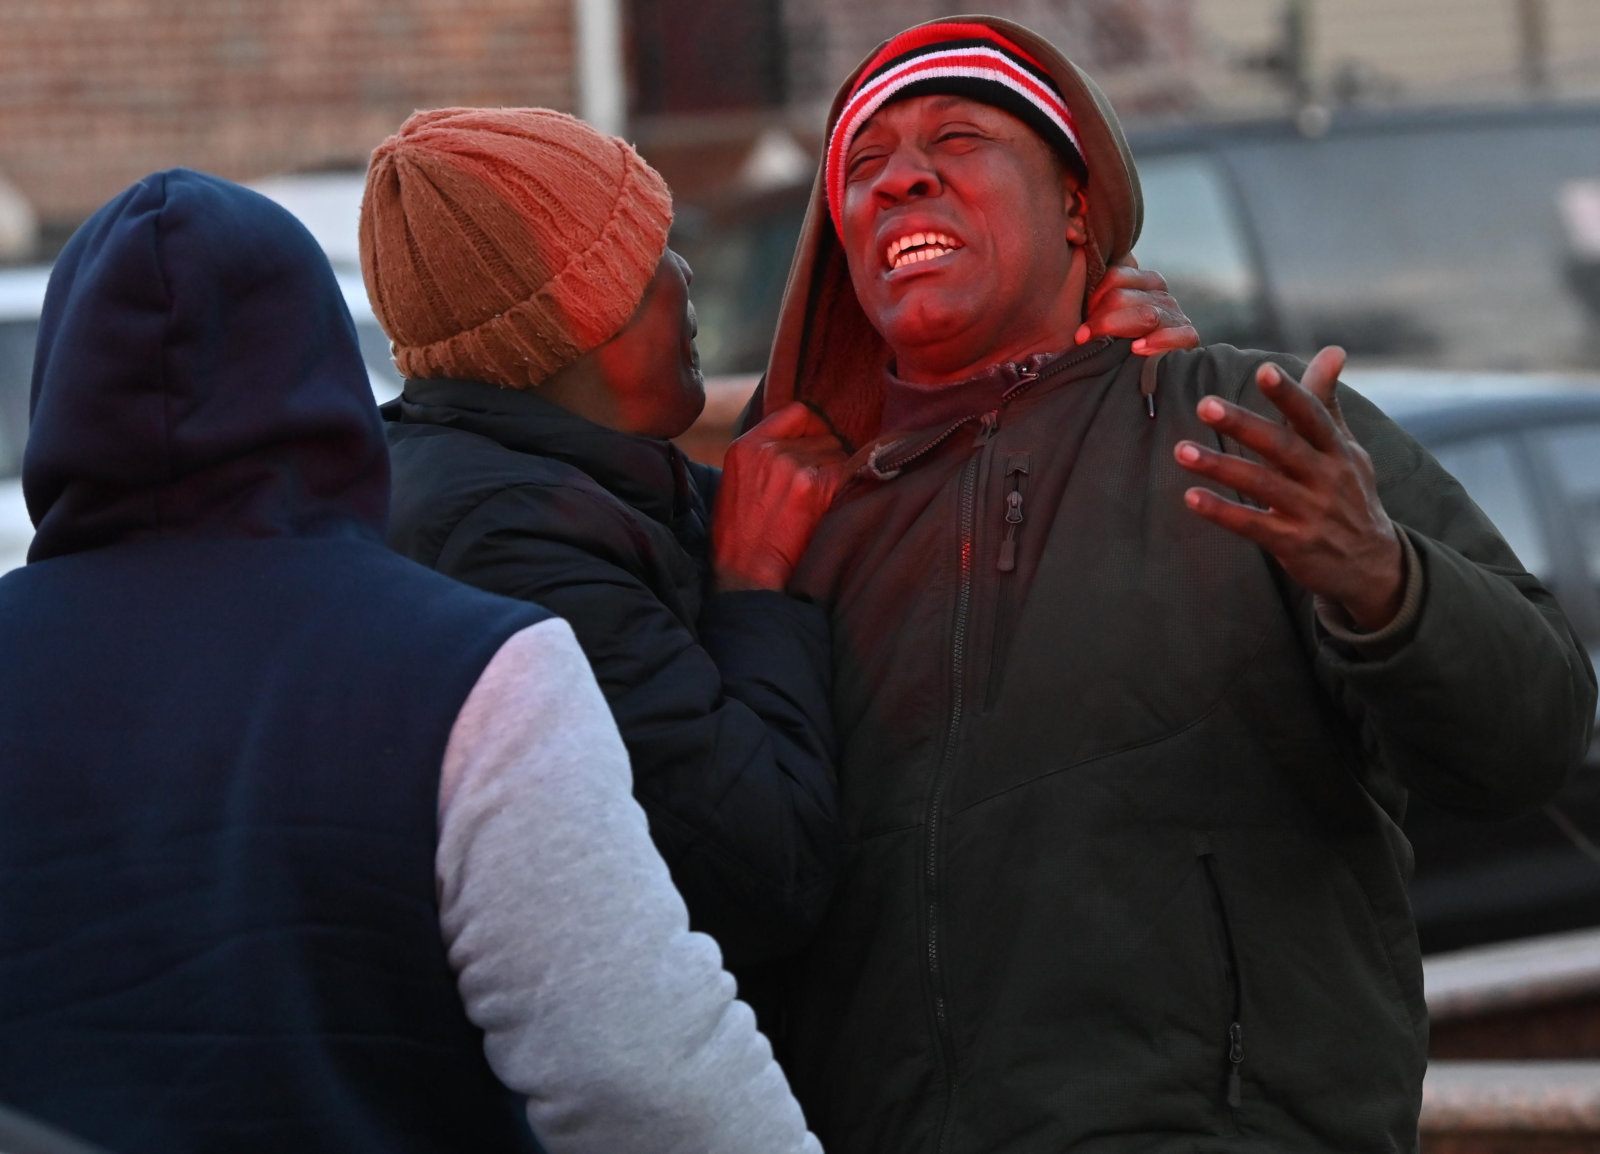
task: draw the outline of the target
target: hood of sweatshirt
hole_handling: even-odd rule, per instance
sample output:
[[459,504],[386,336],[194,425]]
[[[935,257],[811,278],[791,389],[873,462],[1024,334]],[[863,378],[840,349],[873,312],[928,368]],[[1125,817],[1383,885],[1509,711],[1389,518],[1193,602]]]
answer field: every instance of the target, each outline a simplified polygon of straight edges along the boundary
[[[868,53],[836,92],[823,135],[823,154],[788,279],[757,413],[752,406],[751,419],[795,400],[805,401],[824,415],[849,446],[861,446],[881,432],[885,379],[892,353],[866,317],[853,291],[843,248],[829,214],[825,189],[827,142],[859,74],[884,45]],[[987,15],[948,16],[928,23],[958,22],[984,24],[997,30],[1027,52],[1050,73],[1073,112],[1089,174],[1087,188],[1091,291],[1106,267],[1130,251],[1142,226],[1143,205],[1136,169],[1119,122],[1108,100],[1091,79],[1043,37],[1010,21]],[[1063,334],[1063,347],[1070,343],[1071,334]]]
[[290,214],[263,196],[217,178],[182,169],[149,175],[98,210],[70,240],[53,268],[42,313],[32,385],[30,432],[23,463],[23,491],[36,531],[29,562],[125,542],[154,539],[358,536],[381,539],[387,514],[388,463],[381,426],[351,319],[332,271],[318,244]]

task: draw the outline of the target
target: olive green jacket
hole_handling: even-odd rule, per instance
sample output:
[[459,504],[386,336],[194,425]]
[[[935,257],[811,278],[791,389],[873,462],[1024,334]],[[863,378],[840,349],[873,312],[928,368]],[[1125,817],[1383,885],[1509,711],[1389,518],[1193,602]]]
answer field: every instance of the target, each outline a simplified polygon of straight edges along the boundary
[[843,819],[853,854],[794,1001],[786,1064],[809,1119],[830,1154],[1056,1154],[1061,1151],[1412,1151],[1428,1037],[1417,943],[1406,893],[1411,853],[1398,825],[1410,790],[1457,810],[1493,815],[1528,808],[1553,793],[1584,752],[1594,708],[1595,676],[1566,619],[1451,477],[1371,404],[1344,390],[1346,419],[1375,462],[1384,507],[1409,536],[1421,595],[1408,629],[1365,655],[1326,634],[1309,599],[1260,548],[1193,515],[1181,495],[1194,481],[1172,459],[1179,438],[1218,443],[1194,407],[1209,392],[1273,413],[1252,382],[1264,354],[1219,347],[1166,355],[1155,375],[1152,419],[1127,342],[1100,341],[1064,355],[1039,374],[1004,365],[932,428],[890,428],[856,454],[854,477],[824,520],[791,588],[827,607],[833,624]]

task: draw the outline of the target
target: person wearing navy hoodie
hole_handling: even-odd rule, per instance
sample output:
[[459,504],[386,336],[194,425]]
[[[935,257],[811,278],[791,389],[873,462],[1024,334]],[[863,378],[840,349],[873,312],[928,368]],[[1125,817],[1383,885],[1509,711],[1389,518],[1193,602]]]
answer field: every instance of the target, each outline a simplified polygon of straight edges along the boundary
[[179,169],[141,180],[98,212],[69,242],[53,272],[41,323],[23,487],[37,534],[26,566],[0,581],[0,1102],[122,1153],[202,1151],[817,1151],[788,1088],[708,938],[694,933],[632,796],[626,751],[569,626],[537,606],[470,589],[387,549],[388,456],[352,327],[327,260],[294,218],[254,192]]

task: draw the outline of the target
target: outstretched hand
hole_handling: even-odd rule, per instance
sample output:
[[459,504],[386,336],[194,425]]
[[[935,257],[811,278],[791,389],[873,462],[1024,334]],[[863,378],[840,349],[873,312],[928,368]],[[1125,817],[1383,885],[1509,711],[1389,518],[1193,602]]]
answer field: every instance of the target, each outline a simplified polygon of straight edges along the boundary
[[1262,364],[1255,376],[1261,392],[1288,420],[1283,425],[1210,395],[1196,409],[1202,421],[1263,457],[1259,463],[1183,440],[1175,447],[1176,460],[1187,470],[1232,489],[1264,508],[1254,508],[1228,499],[1205,487],[1189,488],[1184,496],[1187,506],[1205,519],[1259,544],[1276,558],[1290,577],[1310,591],[1340,604],[1358,628],[1374,632],[1390,622],[1398,612],[1404,589],[1404,556],[1397,529],[1379,501],[1371,458],[1352,435],[1339,408],[1335,390],[1346,353],[1333,346],[1318,352],[1298,383],[1275,364]]
[[1166,281],[1158,271],[1140,269],[1134,257],[1130,253],[1111,266],[1088,299],[1085,322],[1076,332],[1075,343],[1081,345],[1101,335],[1135,339],[1132,350],[1138,356],[1167,350],[1191,348],[1199,346],[1199,334],[1169,291]]
[[769,415],[731,444],[726,456],[712,523],[712,556],[715,587],[720,592],[755,589],[783,590],[842,481],[846,454],[825,422],[801,402],[793,402]]

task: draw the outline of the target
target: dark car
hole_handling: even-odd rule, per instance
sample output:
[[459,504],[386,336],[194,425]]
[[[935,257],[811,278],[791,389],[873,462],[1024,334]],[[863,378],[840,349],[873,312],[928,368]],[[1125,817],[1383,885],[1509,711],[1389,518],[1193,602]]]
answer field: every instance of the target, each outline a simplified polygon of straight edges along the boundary
[[[1428,447],[1492,519],[1525,565],[1555,593],[1594,660],[1600,660],[1600,379],[1540,379],[1517,375],[1393,372],[1351,373],[1352,383]],[[1413,903],[1425,953],[1600,924],[1600,745],[1592,744],[1586,762],[1550,806],[1511,821],[1476,821],[1450,815],[1415,799],[1404,823],[1416,853]]]
[[1600,104],[1535,104],[1500,108],[1339,113],[1325,117],[1183,127],[1133,135],[1146,204],[1145,227],[1136,251],[1144,264],[1162,271],[1207,341],[1309,354],[1323,344],[1342,344],[1355,359],[1477,370],[1600,369]]
[[[1481,370],[1600,369],[1600,104],[1531,104],[1494,108],[1341,111],[1301,117],[1135,129],[1129,133],[1145,196],[1145,224],[1135,252],[1142,264],[1163,271],[1205,341],[1308,354],[1325,343],[1343,344],[1357,362]],[[712,374],[761,372],[809,190],[810,183],[681,208],[672,243],[696,268],[694,295],[702,323],[702,364]]]

